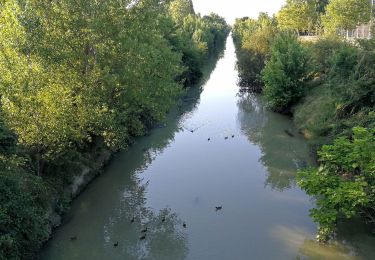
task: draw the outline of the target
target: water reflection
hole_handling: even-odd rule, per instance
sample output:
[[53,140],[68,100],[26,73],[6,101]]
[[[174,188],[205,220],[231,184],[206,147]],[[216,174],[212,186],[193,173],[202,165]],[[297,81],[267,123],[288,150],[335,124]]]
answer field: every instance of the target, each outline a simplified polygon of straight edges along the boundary
[[114,244],[118,243],[117,250],[123,259],[184,259],[188,252],[186,235],[183,231],[182,222],[175,213],[172,213],[171,209],[167,208],[163,209],[156,213],[152,209],[144,207],[145,203],[145,193],[148,184],[141,184],[142,181],[138,180],[135,184],[124,190],[121,205],[111,217],[104,225],[105,245],[108,248],[112,248]]
[[280,191],[291,188],[295,186],[295,178],[296,170],[313,164],[313,162],[309,156],[309,149],[303,138],[293,129],[292,120],[285,120],[285,116],[270,112],[264,106],[258,96],[244,92],[239,94],[238,106],[239,110],[237,117],[240,124],[242,132],[249,138],[250,142],[259,145],[262,152],[260,160],[267,171],[266,185],[272,188]]
[[[84,193],[75,200],[70,211],[65,218],[63,226],[57,229],[52,240],[48,242],[40,255],[40,259],[64,260],[69,259],[88,259],[93,260],[98,259],[164,259],[168,260],[185,259],[188,253],[188,240],[183,222],[176,213],[166,206],[156,209],[147,206],[147,199],[148,181],[140,178],[141,173],[147,169],[157,156],[163,153],[174,141],[176,135],[183,131],[182,125],[185,119],[194,113],[200,101],[200,95],[203,90],[200,86],[188,89],[178,105],[168,116],[166,120],[154,128],[148,136],[136,139],[128,151],[116,155],[110,165],[105,169],[106,173],[93,181]],[[218,56],[222,55],[223,50],[213,55],[205,71],[202,82],[208,81],[211,70],[215,68]],[[145,239],[140,238],[146,233]],[[142,231],[147,227],[147,233]]]

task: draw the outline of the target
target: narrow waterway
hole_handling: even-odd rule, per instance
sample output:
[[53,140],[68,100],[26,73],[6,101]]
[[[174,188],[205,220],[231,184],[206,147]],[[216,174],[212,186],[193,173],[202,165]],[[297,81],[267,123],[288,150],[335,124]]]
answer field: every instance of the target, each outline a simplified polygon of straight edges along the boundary
[[[203,260],[278,259],[368,259],[375,259],[374,250],[375,240],[361,225],[345,225],[336,246],[319,246],[313,242],[316,227],[309,216],[309,211],[313,206],[313,201],[295,183],[296,168],[312,164],[307,143],[294,129],[290,118],[267,111],[257,97],[247,94],[239,94],[235,67],[236,57],[233,43],[229,37],[224,55],[218,62],[210,76],[201,87],[203,91],[200,95],[193,94],[200,88],[191,91],[178,110],[170,115],[165,127],[153,130],[150,135],[139,139],[130,149],[117,155],[104,174],[95,180],[80,197],[75,200],[63,226],[56,231],[54,236],[41,253],[41,259],[59,260],[134,259],[177,260],[182,259]],[[294,132],[294,138],[284,131]],[[147,233],[140,232],[147,227]],[[139,239],[146,233],[145,239]]]

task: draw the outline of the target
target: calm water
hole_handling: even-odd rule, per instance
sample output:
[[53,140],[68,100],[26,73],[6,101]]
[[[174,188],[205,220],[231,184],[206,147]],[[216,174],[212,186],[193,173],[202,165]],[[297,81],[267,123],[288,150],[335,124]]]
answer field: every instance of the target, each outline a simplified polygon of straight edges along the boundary
[[[225,53],[205,83],[200,87],[204,90],[199,94],[199,88],[192,89],[177,111],[171,113],[165,128],[159,128],[152,131],[150,136],[140,138],[128,151],[118,154],[102,176],[96,179],[73,204],[65,224],[55,232],[54,238],[49,242],[41,253],[41,259],[57,260],[62,259],[157,259],[225,260],[248,259],[375,259],[375,240],[363,225],[353,223],[342,224],[336,245],[327,247],[319,246],[313,242],[316,227],[309,216],[309,209],[313,207],[313,201],[295,185],[296,168],[312,164],[307,144],[296,132],[294,138],[286,135],[285,130],[295,131],[289,118],[267,111],[257,97],[247,94],[239,94],[235,66],[236,58],[232,41],[228,40]],[[146,239],[140,241],[141,229],[148,227]],[[216,211],[215,206],[222,206],[222,210]],[[70,241],[75,235],[77,240]]]

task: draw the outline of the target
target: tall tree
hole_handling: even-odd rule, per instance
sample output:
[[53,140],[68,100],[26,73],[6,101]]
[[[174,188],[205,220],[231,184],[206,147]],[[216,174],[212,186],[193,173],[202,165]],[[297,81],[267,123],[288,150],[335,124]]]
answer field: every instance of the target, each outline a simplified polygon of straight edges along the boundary
[[182,23],[184,18],[190,15],[194,15],[195,13],[192,0],[175,0],[171,1],[169,8],[170,10],[170,12],[175,22]]
[[277,15],[278,24],[281,29],[286,30],[294,30],[298,32],[312,32],[315,28],[318,20],[318,16],[316,2],[313,0],[287,0],[286,5],[281,9]]
[[354,29],[361,23],[369,23],[371,16],[371,4],[369,0],[331,0],[326,8],[326,13],[323,18],[323,23],[325,28],[327,32],[335,33],[339,29],[349,30]]

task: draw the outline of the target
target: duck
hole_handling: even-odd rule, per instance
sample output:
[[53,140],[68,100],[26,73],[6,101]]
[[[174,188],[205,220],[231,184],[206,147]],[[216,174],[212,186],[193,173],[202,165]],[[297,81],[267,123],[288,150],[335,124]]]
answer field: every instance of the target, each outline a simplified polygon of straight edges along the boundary
[[234,136],[236,135],[232,135],[232,138],[236,137]]
[[141,233],[145,233],[149,230],[148,229],[146,226],[142,231],[141,229]]
[[77,235],[73,235],[75,236],[70,237],[70,240],[73,241],[77,240]]
[[294,137],[294,135],[291,131],[286,129],[286,130],[283,131],[289,136],[292,137]]
[[187,228],[187,225],[184,221],[183,226],[185,228]]
[[222,206],[217,206],[215,207],[216,211],[222,210]]
[[209,141],[212,139],[210,138],[206,139]]
[[190,130],[191,133],[194,133],[194,130]]
[[117,247],[119,244],[118,240],[117,242],[112,245],[115,247]]
[[146,234],[145,234],[139,238],[141,239],[139,240],[145,240],[146,238]]
[[132,217],[131,221],[129,222],[134,223],[135,221],[135,217]]
[[226,140],[230,137],[225,137],[225,141]]

